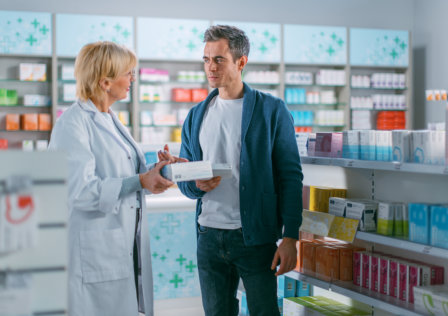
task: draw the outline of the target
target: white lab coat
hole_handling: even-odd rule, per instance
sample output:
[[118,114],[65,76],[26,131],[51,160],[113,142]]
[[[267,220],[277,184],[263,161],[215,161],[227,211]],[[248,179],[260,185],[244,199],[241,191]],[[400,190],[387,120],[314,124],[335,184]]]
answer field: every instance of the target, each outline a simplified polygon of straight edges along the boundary
[[[59,118],[54,127],[49,146],[50,150],[58,150],[68,152],[68,200],[69,214],[68,227],[69,255],[68,272],[69,316],[131,316],[138,315],[138,310],[133,268],[133,251],[136,215],[136,193],[131,194],[121,199],[118,198],[123,178],[135,175],[135,168],[129,150],[116,130],[91,101],[77,101]],[[153,286],[148,226],[146,217],[145,200],[142,192],[141,254],[142,266],[142,285],[146,316],[153,316]],[[116,115],[112,113],[113,120],[137,151],[140,162],[140,173],[145,172],[147,168],[143,154],[127,130],[119,121]]]

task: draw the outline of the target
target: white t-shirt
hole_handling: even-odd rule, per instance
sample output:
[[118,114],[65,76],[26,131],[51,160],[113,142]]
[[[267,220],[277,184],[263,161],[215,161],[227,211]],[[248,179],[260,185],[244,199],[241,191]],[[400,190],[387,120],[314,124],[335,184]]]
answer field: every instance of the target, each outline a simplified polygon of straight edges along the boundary
[[241,131],[242,119],[243,99],[227,100],[220,98],[219,95],[210,101],[204,116],[199,135],[200,144],[203,154],[203,160],[215,163],[225,163],[231,165],[232,169],[232,178],[222,179],[218,187],[204,195],[202,199],[202,212],[199,217],[198,221],[200,225],[214,228],[225,229],[236,229],[241,227],[239,184],[239,177],[240,173],[239,166],[241,147]]

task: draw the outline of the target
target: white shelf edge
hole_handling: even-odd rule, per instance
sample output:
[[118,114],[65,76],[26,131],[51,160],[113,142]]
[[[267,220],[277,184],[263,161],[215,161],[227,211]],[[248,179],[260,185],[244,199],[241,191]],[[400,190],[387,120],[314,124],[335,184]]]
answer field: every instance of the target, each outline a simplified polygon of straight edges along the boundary
[[374,170],[397,171],[415,173],[448,175],[448,166],[442,165],[419,164],[413,163],[388,162],[368,160],[361,160],[341,158],[312,157],[306,156],[300,158],[303,164],[309,164],[322,165],[335,166],[349,168],[369,169]]
[[441,258],[448,259],[448,249],[439,248],[429,245],[421,244],[406,240],[402,239],[385,236],[377,234],[358,231],[356,235],[356,239],[379,244],[407,250],[414,252]]
[[305,275],[296,271],[292,271],[285,274],[288,277],[301,281],[306,282],[314,286],[335,292],[371,306],[390,312],[397,315],[415,316],[419,316],[419,313],[414,312],[414,305],[410,303],[404,302],[392,297],[371,291],[355,285],[349,282],[338,281],[330,282],[323,281],[311,276]]

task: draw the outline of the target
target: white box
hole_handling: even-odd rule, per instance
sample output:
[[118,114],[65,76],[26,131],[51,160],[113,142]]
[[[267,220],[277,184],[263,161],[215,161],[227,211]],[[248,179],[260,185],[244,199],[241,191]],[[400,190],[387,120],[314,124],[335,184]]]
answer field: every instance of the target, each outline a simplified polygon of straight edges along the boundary
[[64,80],[75,80],[74,71],[74,67],[73,65],[69,65],[65,64],[60,66],[61,72],[61,79]]
[[46,106],[50,105],[51,100],[49,96],[32,94],[27,94],[23,96],[23,104],[26,106]]
[[375,221],[378,204],[377,202],[370,200],[347,200],[346,207],[346,217],[349,218],[356,219],[360,220],[360,231],[376,231],[376,223]]
[[329,214],[331,214],[336,216],[343,217],[345,216],[346,206],[346,202],[347,200],[343,198],[334,197],[330,197],[329,202]]
[[195,161],[193,162],[177,163],[164,166],[161,171],[162,176],[174,182],[189,181],[203,179],[209,179],[213,177],[212,165],[210,161]]
[[33,64],[33,80],[36,81],[46,81],[47,78],[46,73],[46,64]]
[[152,116],[152,112],[150,111],[141,111],[140,115],[141,125],[148,126],[153,124]]
[[303,157],[308,156],[307,147],[308,138],[309,134],[307,133],[296,133],[295,135],[298,148],[300,157]]
[[212,164],[212,169],[213,177],[219,176],[223,179],[228,179],[232,177],[232,168],[230,165],[226,164]]
[[22,143],[22,150],[25,151],[33,151],[34,149],[34,145],[32,140],[23,140]]
[[63,101],[67,101],[67,102],[76,100],[76,84],[63,84]]
[[429,130],[422,130],[418,131],[411,131],[411,161],[415,163],[420,163],[424,164],[431,163],[431,152],[430,147],[431,135]]
[[33,75],[33,64],[29,63],[20,63],[19,66],[19,80],[26,81],[32,81],[34,80]]
[[410,162],[410,131],[404,130],[393,130],[392,133],[392,160],[398,162],[405,163]]
[[48,141],[46,140],[36,140],[36,145],[35,143],[36,147],[35,145],[37,151],[46,151],[48,147]]
[[434,285],[432,286],[428,286],[414,287],[414,304],[416,311],[421,312],[427,315],[446,315],[448,304],[448,285]]
[[360,133],[360,159],[363,160],[375,160],[376,140],[376,131],[374,130],[361,130]]

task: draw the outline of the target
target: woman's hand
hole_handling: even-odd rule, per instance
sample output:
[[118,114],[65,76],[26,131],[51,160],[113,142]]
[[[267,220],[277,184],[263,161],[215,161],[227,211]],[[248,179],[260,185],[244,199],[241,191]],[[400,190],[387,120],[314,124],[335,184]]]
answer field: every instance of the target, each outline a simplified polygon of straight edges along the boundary
[[164,166],[170,164],[170,161],[164,161],[157,163],[155,167],[145,173],[139,175],[140,180],[142,188],[146,189],[154,194],[162,193],[174,184],[174,183],[166,179],[161,176],[160,171]]
[[183,158],[181,158],[174,156],[171,155],[169,149],[168,145],[166,144],[164,147],[164,151],[160,150],[158,153],[159,162],[160,161],[168,161],[171,163],[175,163],[188,162],[188,160]]

